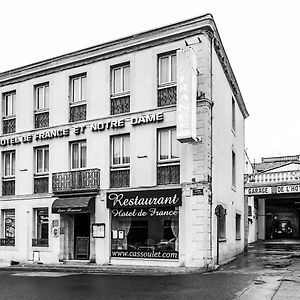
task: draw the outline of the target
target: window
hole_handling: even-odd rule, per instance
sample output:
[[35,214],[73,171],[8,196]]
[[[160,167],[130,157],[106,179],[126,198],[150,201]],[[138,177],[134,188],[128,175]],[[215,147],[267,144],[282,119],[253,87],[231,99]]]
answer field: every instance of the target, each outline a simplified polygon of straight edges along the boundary
[[2,194],[5,195],[14,195],[15,193],[15,151],[6,151],[8,152],[3,152],[3,169],[2,190]]
[[86,142],[87,141],[79,141],[77,142],[73,142],[70,144],[71,152],[71,168],[72,170],[77,169],[86,168],[87,147]]
[[165,54],[158,57],[158,105],[159,107],[163,106],[172,105],[176,104],[177,94],[176,82],[177,78],[177,61],[176,52]]
[[250,205],[248,205],[248,216],[251,217],[252,217],[252,206]]
[[47,83],[44,84],[35,86],[35,109],[37,110],[48,109],[49,101],[49,84]]
[[71,103],[74,103],[87,100],[87,79],[86,74],[81,74],[83,75],[79,75],[72,77],[71,78],[71,88],[70,93]]
[[170,128],[168,129],[163,129],[158,131],[158,157],[157,178],[158,184],[175,184],[180,182],[180,175],[179,152],[179,143],[176,138],[176,128]]
[[16,93],[14,92],[11,92],[4,94],[4,103],[3,116],[5,117],[9,117],[15,115],[15,103]]
[[48,208],[36,208],[38,209],[34,209],[34,232],[32,242],[32,246],[45,247],[49,246],[48,245],[49,237],[49,221]]
[[49,172],[49,149],[48,145],[43,147],[39,147],[35,148],[35,165],[34,186],[34,193],[46,193],[48,192]]
[[111,187],[122,187],[130,185],[130,139],[129,135],[123,135],[119,136],[115,136],[111,138]]
[[226,240],[226,211],[225,209],[225,213],[223,217],[218,219],[219,225],[218,223],[219,229],[219,239],[222,240]]
[[241,238],[241,216],[240,214],[236,214],[236,240],[240,240]]
[[87,101],[87,78],[86,74],[80,74],[82,75],[77,75],[70,78],[70,112],[69,121],[72,122],[76,122],[82,120],[86,120],[87,110],[87,106],[85,102]]
[[15,110],[16,92],[15,91],[3,94],[3,134],[15,133],[16,129],[16,125]]
[[236,155],[234,151],[232,149],[232,187],[235,188],[236,186]]
[[130,65],[128,64],[114,67],[111,70],[111,114],[113,115],[128,112],[130,111]]
[[0,245],[3,246],[14,246],[15,244],[15,210],[13,209],[10,209],[6,210],[2,210],[2,219],[1,228],[2,226],[1,234]]
[[235,105],[235,101],[233,97],[232,98],[232,129],[235,133],[236,127],[236,118]]
[[112,68],[112,95],[121,93],[125,93],[130,91],[130,66],[128,65],[122,65],[124,66],[120,66]]
[[159,85],[174,83],[176,82],[177,72],[177,62],[176,53],[170,53],[172,54],[163,55],[159,57]]

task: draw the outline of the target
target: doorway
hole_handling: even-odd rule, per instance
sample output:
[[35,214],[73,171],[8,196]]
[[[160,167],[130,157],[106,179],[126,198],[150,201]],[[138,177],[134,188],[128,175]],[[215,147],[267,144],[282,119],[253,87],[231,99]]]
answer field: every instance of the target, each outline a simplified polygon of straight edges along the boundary
[[75,259],[84,260],[89,259],[90,249],[89,250],[90,238],[90,214],[84,213],[80,214],[75,214],[74,217],[74,257]]

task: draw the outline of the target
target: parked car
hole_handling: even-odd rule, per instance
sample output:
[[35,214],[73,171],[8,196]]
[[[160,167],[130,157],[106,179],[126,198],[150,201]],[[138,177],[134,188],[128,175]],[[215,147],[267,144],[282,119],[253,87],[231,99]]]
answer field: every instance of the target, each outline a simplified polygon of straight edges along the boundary
[[292,225],[290,220],[276,220],[276,222],[274,228],[274,238],[288,238],[293,237],[293,230]]

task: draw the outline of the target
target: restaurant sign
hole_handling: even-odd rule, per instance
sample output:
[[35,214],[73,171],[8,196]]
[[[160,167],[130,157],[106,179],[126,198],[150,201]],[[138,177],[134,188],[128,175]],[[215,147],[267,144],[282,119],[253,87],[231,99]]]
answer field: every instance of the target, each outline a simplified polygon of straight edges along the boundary
[[158,189],[156,190],[130,191],[122,192],[113,192],[107,193],[107,208],[121,209],[144,208],[163,207],[182,206],[182,189]]
[[177,216],[179,215],[179,211],[178,207],[159,208],[154,207],[147,209],[143,208],[125,209],[112,209],[112,217],[141,217],[172,217]]

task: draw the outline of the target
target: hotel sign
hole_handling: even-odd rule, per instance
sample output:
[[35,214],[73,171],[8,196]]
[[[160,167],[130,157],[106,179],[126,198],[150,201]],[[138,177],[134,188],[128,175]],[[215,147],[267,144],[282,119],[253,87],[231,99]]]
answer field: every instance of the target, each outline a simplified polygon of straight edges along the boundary
[[271,187],[250,187],[245,189],[245,195],[251,196],[254,195],[259,195],[272,194],[272,190]]
[[196,101],[197,85],[196,78],[197,80],[196,71],[196,57],[193,48],[187,47],[178,51],[177,52],[178,71],[177,76],[177,139],[183,143],[197,141],[196,132]]

